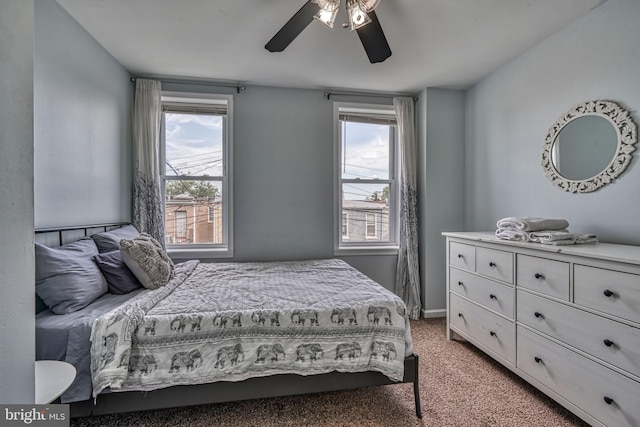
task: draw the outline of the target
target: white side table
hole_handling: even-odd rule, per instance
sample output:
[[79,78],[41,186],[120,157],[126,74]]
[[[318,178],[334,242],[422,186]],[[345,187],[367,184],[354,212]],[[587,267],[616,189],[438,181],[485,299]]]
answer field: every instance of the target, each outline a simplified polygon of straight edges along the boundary
[[46,360],[40,360],[35,362],[35,404],[46,404],[50,403],[59,397],[74,381],[76,374],[76,370],[74,366],[64,361]]

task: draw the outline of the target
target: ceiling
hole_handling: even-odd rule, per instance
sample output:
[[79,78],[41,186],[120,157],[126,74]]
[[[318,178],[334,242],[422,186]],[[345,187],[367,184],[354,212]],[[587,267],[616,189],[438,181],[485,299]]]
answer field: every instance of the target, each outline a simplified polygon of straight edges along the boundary
[[306,0],[57,0],[60,5],[120,63],[135,76],[184,78],[257,85],[415,94],[427,87],[462,88],[468,87],[528,49],[597,7],[608,0],[382,0],[376,12],[393,53],[384,63],[370,64],[357,35],[339,26],[347,17],[342,9],[333,31],[314,21],[281,53],[270,53],[263,46],[303,4]]

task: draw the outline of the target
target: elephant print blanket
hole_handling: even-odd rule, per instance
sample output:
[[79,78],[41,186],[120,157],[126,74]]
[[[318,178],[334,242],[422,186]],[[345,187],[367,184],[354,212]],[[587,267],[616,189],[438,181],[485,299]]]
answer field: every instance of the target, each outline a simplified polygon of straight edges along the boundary
[[324,260],[248,263],[203,263],[193,261],[177,264],[172,282],[158,289],[145,291],[94,321],[91,335],[91,366],[94,397],[107,387],[114,391],[153,390],[170,386],[225,381],[239,381],[252,377],[289,373],[308,375],[337,371],[345,372],[378,371],[395,381],[403,380],[404,358],[412,353],[410,328],[405,306],[400,298],[341,260]]

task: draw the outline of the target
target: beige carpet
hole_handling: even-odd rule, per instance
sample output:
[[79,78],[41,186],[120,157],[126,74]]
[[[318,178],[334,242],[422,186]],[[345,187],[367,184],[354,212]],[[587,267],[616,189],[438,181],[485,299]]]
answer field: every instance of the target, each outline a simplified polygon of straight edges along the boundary
[[415,352],[420,356],[420,389],[423,417],[421,421],[415,417],[412,384],[401,384],[349,391],[172,409],[73,419],[71,426],[169,426],[173,427],[236,426],[379,426],[480,427],[489,426],[512,427],[540,427],[587,426],[576,417],[468,343],[459,341],[446,341],[444,319],[411,321]]

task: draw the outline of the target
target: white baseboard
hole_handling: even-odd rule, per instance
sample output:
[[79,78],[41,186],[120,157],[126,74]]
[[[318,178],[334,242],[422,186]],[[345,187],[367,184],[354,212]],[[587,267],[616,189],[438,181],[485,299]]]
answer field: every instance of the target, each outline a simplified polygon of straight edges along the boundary
[[423,318],[433,318],[446,317],[446,309],[434,309],[428,310],[422,309],[421,313]]

